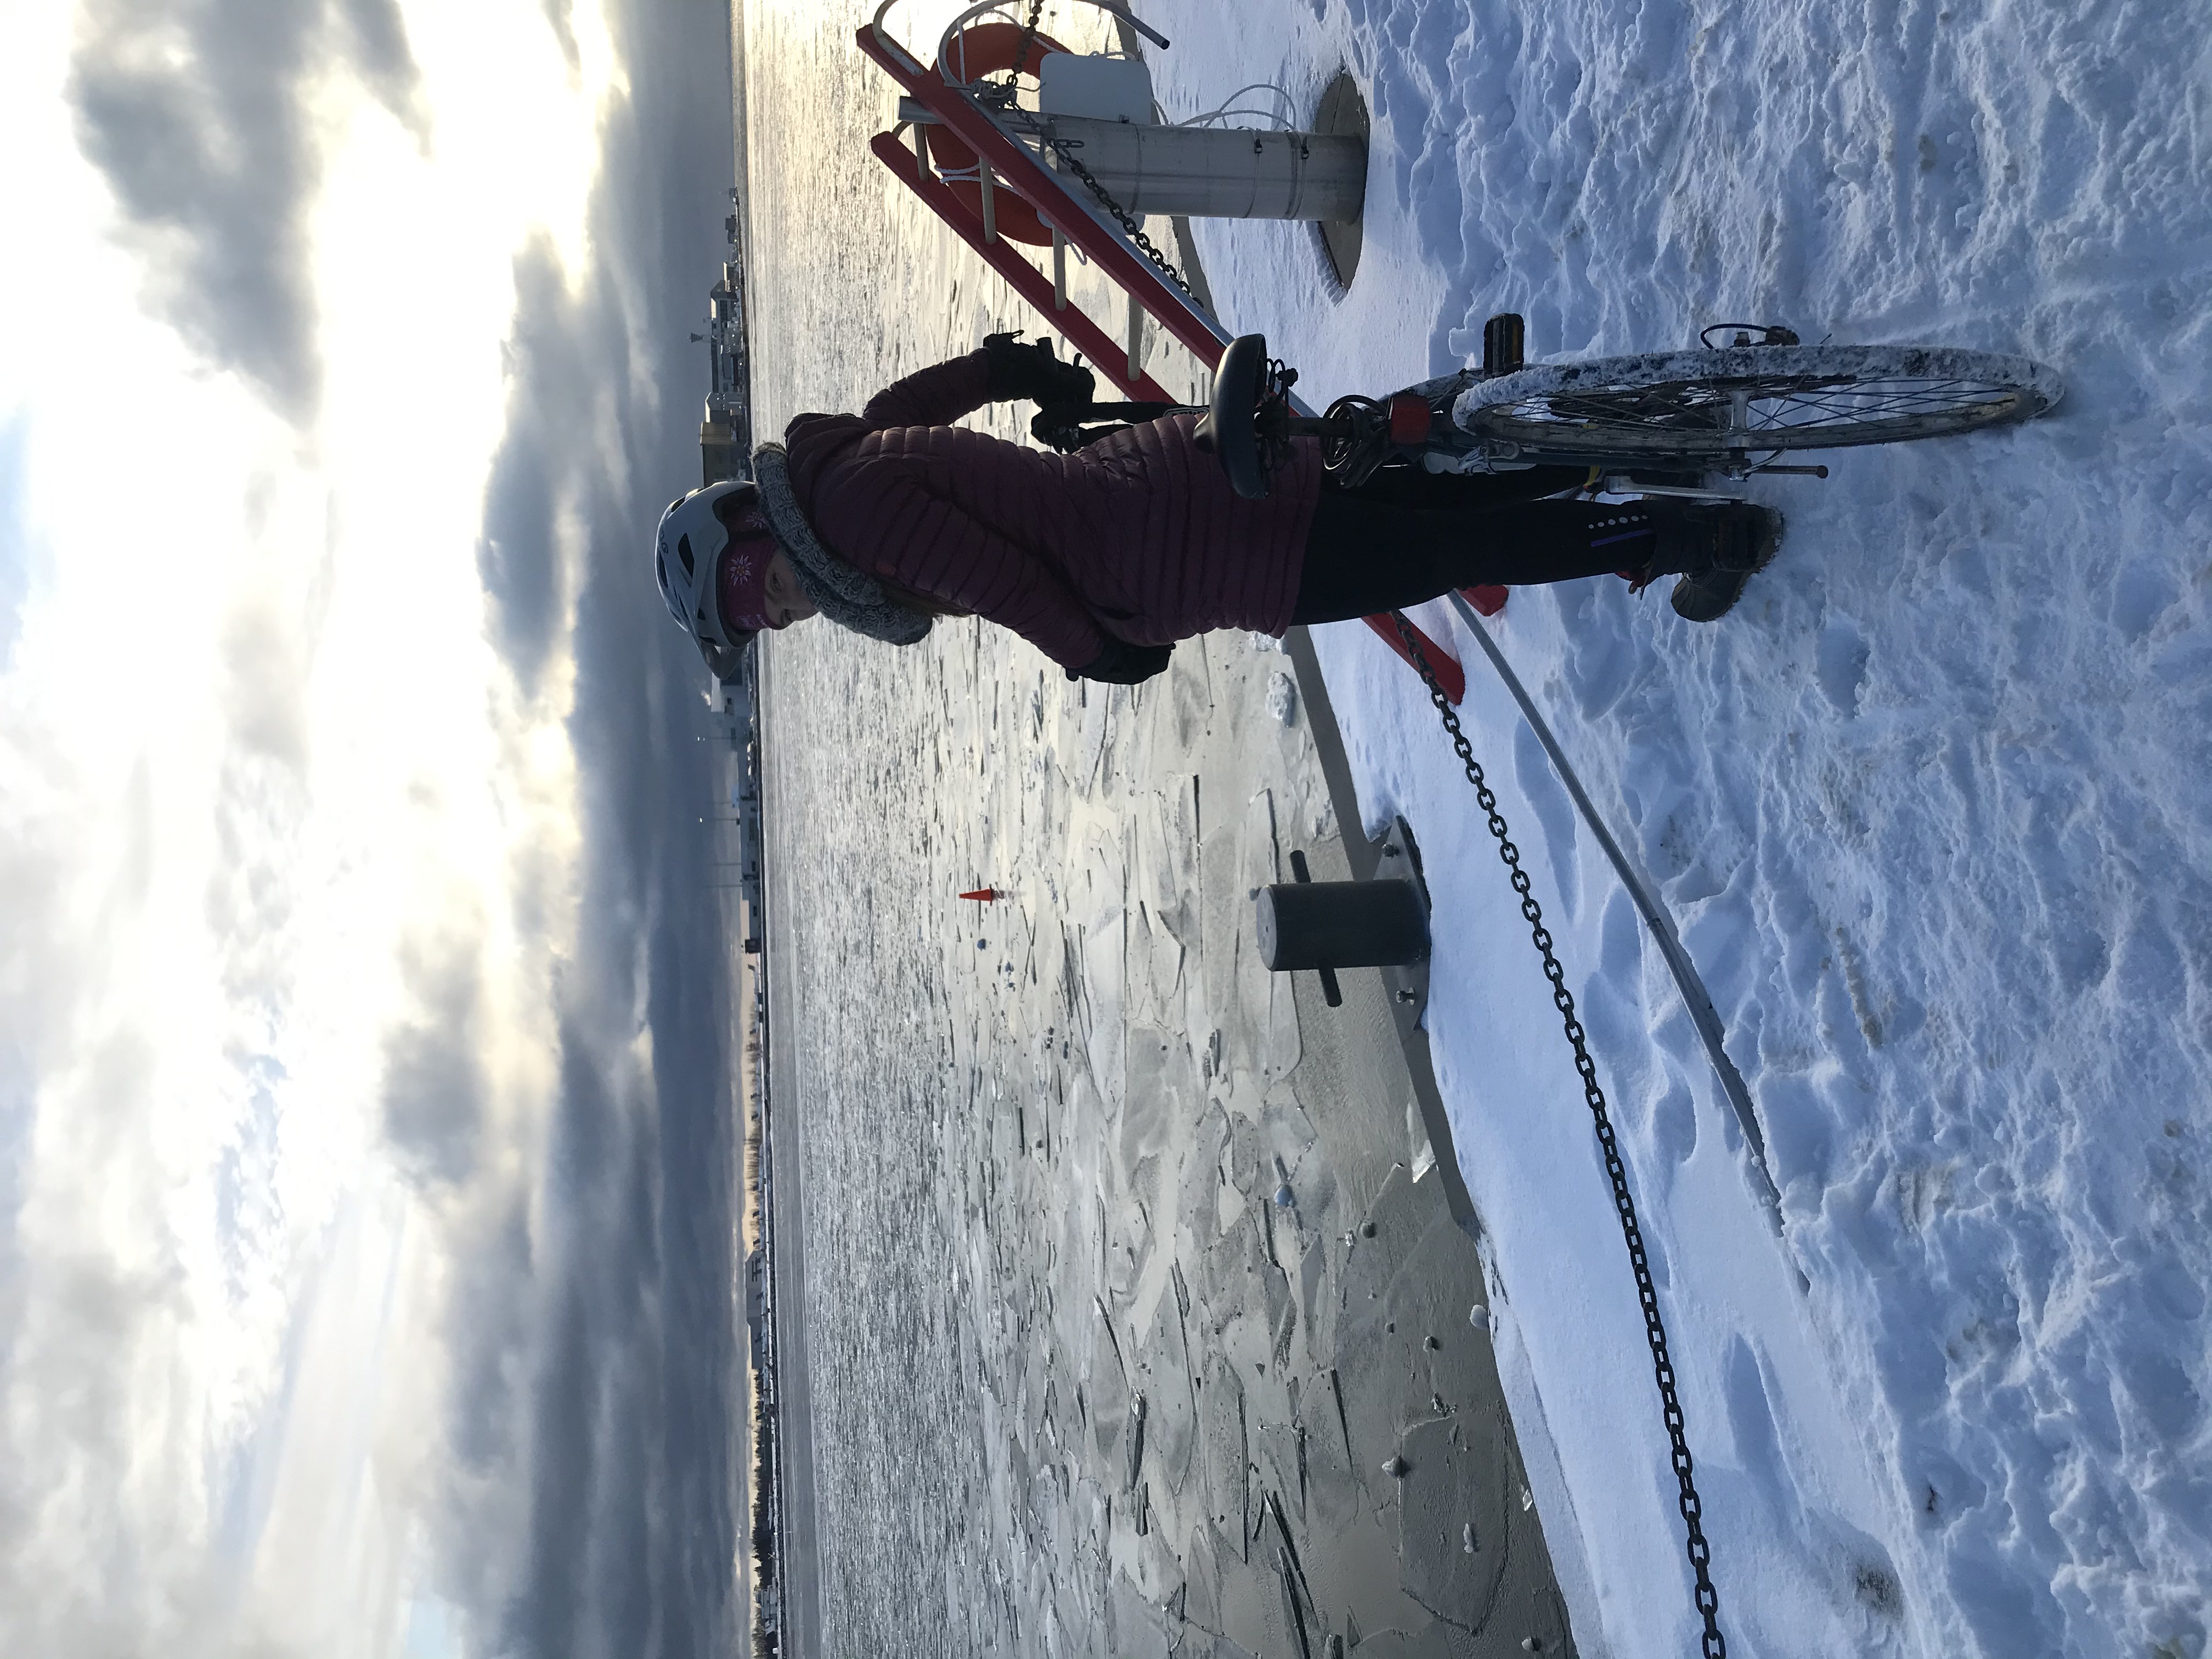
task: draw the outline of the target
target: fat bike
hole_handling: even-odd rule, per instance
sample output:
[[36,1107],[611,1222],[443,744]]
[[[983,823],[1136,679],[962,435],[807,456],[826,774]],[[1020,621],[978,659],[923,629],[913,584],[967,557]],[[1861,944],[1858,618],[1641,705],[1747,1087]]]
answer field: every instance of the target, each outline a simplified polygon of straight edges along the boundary
[[1486,325],[1482,364],[1379,398],[1341,396],[1317,416],[1297,413],[1290,395],[1297,373],[1268,354],[1263,335],[1241,336],[1223,350],[1197,440],[1217,456],[1240,495],[1261,499],[1297,437],[1318,440],[1327,475],[1344,488],[1358,487],[1386,465],[1422,465],[1433,471],[1505,472],[1542,465],[1591,468],[1589,488],[1607,493],[1728,497],[1733,486],[1761,473],[1826,476],[1826,467],[1790,461],[1799,452],[1938,438],[2035,418],[2060,402],[2064,384],[2055,370],[2025,358],[1945,347],[1805,345],[1787,327],[1727,323],[1706,329],[1694,349],[1537,365],[1525,363],[1523,319],[1503,313]]

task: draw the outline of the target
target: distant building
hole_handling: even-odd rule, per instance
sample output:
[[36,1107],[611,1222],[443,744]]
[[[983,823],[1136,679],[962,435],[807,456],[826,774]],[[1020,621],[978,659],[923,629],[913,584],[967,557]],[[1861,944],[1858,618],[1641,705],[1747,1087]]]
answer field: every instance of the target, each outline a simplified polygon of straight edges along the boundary
[[[749,348],[740,219],[734,212],[725,221],[729,248],[719,281],[709,292],[710,318],[706,342],[709,349],[709,386],[701,429],[702,482],[709,484],[726,478],[750,477],[753,442],[750,410]],[[731,191],[732,205],[738,203],[738,191]]]
[[742,945],[747,954],[757,954],[761,945],[758,932],[763,914],[762,815],[758,741],[755,722],[757,660],[754,649],[744,652],[738,676],[713,682],[707,697],[736,763],[729,804],[736,810],[739,850],[738,879],[748,934]]
[[709,485],[729,478],[750,477],[750,447],[738,425],[716,418],[711,404],[700,428],[702,485]]
[[750,1362],[756,1371],[764,1370],[769,1362],[768,1347],[769,1304],[766,1291],[766,1263],[761,1249],[757,1244],[747,1255],[744,1274],[746,1317]]

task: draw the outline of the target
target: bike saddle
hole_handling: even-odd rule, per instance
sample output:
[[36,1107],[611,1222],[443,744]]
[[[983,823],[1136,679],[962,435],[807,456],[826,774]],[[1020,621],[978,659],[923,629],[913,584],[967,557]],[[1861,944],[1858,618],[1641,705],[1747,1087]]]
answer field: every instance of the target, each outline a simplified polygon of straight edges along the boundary
[[1275,391],[1269,380],[1266,337],[1253,333],[1232,340],[1218,360],[1210,405],[1194,432],[1194,441],[1200,452],[1214,455],[1224,468],[1237,495],[1248,500],[1263,500],[1269,495],[1268,473],[1256,420],[1263,397]]

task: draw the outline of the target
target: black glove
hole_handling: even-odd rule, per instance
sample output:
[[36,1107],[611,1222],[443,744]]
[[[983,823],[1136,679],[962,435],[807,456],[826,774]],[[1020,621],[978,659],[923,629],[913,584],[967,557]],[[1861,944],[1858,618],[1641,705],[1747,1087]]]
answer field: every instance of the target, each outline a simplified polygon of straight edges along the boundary
[[986,396],[993,402],[1026,399],[1042,404],[1088,404],[1093,401],[1096,382],[1091,372],[1077,362],[1061,362],[1054,357],[1050,339],[1042,338],[1027,345],[1018,343],[1019,330],[987,335],[982,349],[989,360]]
[[1108,684],[1136,685],[1164,672],[1168,667],[1174,645],[1145,646],[1132,644],[1109,636],[1105,647],[1097,658],[1080,669],[1067,669],[1066,677],[1072,681],[1079,678]]
[[1061,453],[1076,453],[1091,441],[1079,415],[1073,414],[1068,405],[1042,405],[1033,417],[1030,428],[1032,437],[1040,443]]

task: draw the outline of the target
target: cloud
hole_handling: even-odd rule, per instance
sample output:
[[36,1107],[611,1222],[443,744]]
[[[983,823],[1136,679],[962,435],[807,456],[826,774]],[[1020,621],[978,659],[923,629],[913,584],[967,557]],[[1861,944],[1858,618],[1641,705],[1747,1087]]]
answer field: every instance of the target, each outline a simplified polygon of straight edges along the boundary
[[264,600],[240,605],[227,620],[219,645],[225,711],[234,743],[247,756],[269,761],[298,776],[307,770],[308,738],[301,703],[307,668],[298,633],[271,605]]
[[307,103],[317,82],[335,70],[351,69],[386,106],[427,143],[415,64],[393,0],[89,0],[69,88],[85,155],[103,172],[141,246],[155,305],[201,351],[259,383],[283,412],[298,421],[311,416],[320,392],[320,364],[313,345],[315,305],[307,264],[307,218],[320,179],[320,154]]
[[580,51],[574,24],[574,0],[543,0],[544,13],[572,71],[575,70],[580,66]]
[[337,0],[338,9],[350,40],[350,58],[367,85],[382,104],[427,146],[429,122],[420,96],[420,78],[395,0]]
[[558,1082],[544,1182],[535,1206],[476,1223],[453,1305],[454,1500],[441,1547],[481,1646],[517,1655],[715,1655],[735,1648],[744,1614],[735,1605],[740,1358],[731,1314],[734,1166],[728,942],[710,893],[712,844],[699,819],[718,789],[710,750],[698,743],[698,663],[660,605],[643,553],[658,509],[697,478],[696,416],[707,370],[686,330],[718,272],[726,203],[729,100],[719,19],[639,4],[610,19],[629,83],[602,125],[602,174],[587,214],[592,264],[565,274],[544,245],[519,255],[507,430],[486,486],[478,556],[494,645],[527,696],[563,652],[574,661],[573,744],[582,821],[576,941],[561,974]]
[[455,1186],[467,1180],[477,1166],[478,1141],[486,1119],[485,1080],[480,1060],[481,939],[473,931],[413,944],[401,959],[402,981],[417,1006],[416,1017],[387,1034],[385,1048],[384,1113],[386,1131],[406,1165],[428,1180]]
[[563,568],[556,528],[562,495],[595,496],[602,514],[618,513],[592,419],[619,344],[602,337],[621,325],[612,315],[593,316],[595,292],[579,303],[569,301],[560,262],[550,242],[541,237],[516,257],[518,307],[509,356],[517,369],[507,436],[495,459],[487,489],[477,568],[493,602],[496,642],[526,694],[533,693],[564,617],[563,589],[570,575]]
[[[454,1462],[443,1539],[444,1594],[469,1612],[481,1646],[526,1659],[555,1655],[714,1655],[730,1650],[738,1623],[731,1570],[738,1528],[731,1498],[741,1454],[732,1443],[739,1370],[730,1315],[729,1100],[720,1045],[692,1040],[673,1066],[609,1041],[617,1027],[601,1002],[612,984],[580,994],[561,1028],[560,1090],[549,1174],[537,1204],[489,1212],[454,1230],[448,1340],[455,1373],[448,1435]],[[703,972],[694,979],[702,1003],[720,988]]]
[[[175,1332],[190,1316],[179,1278],[161,1260],[107,1249],[96,1206],[58,1204],[28,1157],[34,1137],[42,1164],[64,1163],[80,1177],[70,1184],[129,1215],[157,1212],[165,1192],[158,1161],[137,1135],[155,1082],[151,1047],[127,1027],[102,1029],[84,1049],[70,1053],[71,990],[100,949],[76,938],[68,913],[66,865],[58,846],[25,849],[12,836],[0,882],[9,923],[0,1029],[6,1052],[0,1102],[0,1650],[22,1653],[142,1652],[138,1622],[146,1606],[192,1607],[205,1577],[188,1553],[171,1546],[195,1518],[175,1504],[177,1448],[148,1447],[135,1431],[145,1403],[140,1382],[163,1373]],[[84,1595],[97,1548],[134,1552],[137,1601]],[[58,1092],[67,1117],[59,1126],[33,1121]],[[60,1088],[43,1076],[59,1050],[69,1064]]]
[[[331,1352],[441,1389],[445,1416],[404,1417],[398,1432],[437,1451],[427,1549],[473,1650],[698,1656],[734,1650],[739,1352],[732,1323],[731,986],[702,814],[720,793],[712,750],[697,743],[699,668],[647,578],[643,547],[659,506],[694,480],[704,360],[684,337],[718,269],[730,166],[725,20],[715,9],[623,0],[609,19],[619,64],[579,269],[560,270],[543,246],[520,256],[507,434],[489,476],[477,538],[492,647],[528,703],[573,663],[571,740],[580,821],[573,931],[487,909],[453,908],[412,939],[397,962],[404,1007],[331,1064],[328,1045],[222,1055],[258,1091],[358,1088],[386,1148],[415,1178],[405,1204],[434,1346],[368,1347],[382,1283],[364,1269],[326,1294]],[[390,0],[86,0],[70,93],[81,144],[115,191],[160,307],[209,357],[257,380],[286,415],[307,422],[321,392],[307,228],[322,167],[309,103],[331,72],[350,73],[419,133],[428,130],[405,32]],[[21,1318],[9,1273],[30,1233],[13,1217],[13,1101],[0,1093],[0,1372],[10,1449],[36,1449],[0,1474],[0,1646],[13,1651],[147,1652],[223,1646],[224,1607],[170,1618],[128,1599],[95,1606],[73,1587],[109,1583],[99,1549],[130,1555],[143,1600],[183,1599],[164,1549],[198,1566],[202,1419],[182,1431],[114,1393],[179,1346],[171,1279],[118,1273],[39,1286],[37,1325]],[[314,842],[307,792],[347,771],[296,710],[319,658],[313,632],[287,633],[282,588],[225,612],[213,652],[207,812],[173,833],[209,833],[209,876],[185,903],[220,980],[209,1003],[249,1015],[285,1005],[296,936],[328,926],[324,880],[348,870],[349,839]],[[67,953],[109,947],[47,892],[53,875],[23,848],[67,848],[87,815],[55,813],[27,842],[0,836],[0,896],[12,897],[7,1022],[31,1032],[62,1030],[69,984],[100,977]],[[143,1074],[85,1076],[67,1103],[130,1095],[123,1120],[40,1113],[41,1139],[64,1137],[106,1207],[163,1222],[161,1171],[141,1172],[161,1096]],[[260,1163],[285,1163],[312,1189],[325,1179],[311,1109],[273,1126],[254,1093],[238,1144],[208,1149],[222,1248],[275,1225]],[[310,1412],[249,1433],[263,1401],[233,1400],[240,1468],[339,1453]],[[514,1106],[516,1030],[556,1033],[546,1122]],[[181,1510],[125,1514],[134,1451],[178,1465],[151,1484]],[[118,905],[145,884],[140,848],[110,823]],[[550,1019],[510,1004],[542,969],[556,988]],[[362,963],[363,1001],[384,1018],[382,961]],[[56,1401],[90,1414],[82,1431],[43,1415]],[[60,1528],[46,1511],[74,1493],[86,1510]],[[38,1549],[52,1538],[78,1553],[59,1569]],[[15,830],[35,810],[17,798],[0,818]]]
[[23,516],[27,489],[27,452],[29,422],[27,416],[18,413],[11,419],[0,421],[0,668],[10,659],[21,627],[21,608],[29,586],[29,531]]

